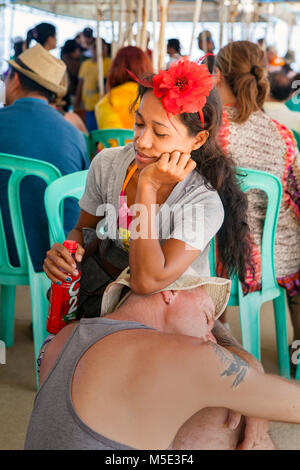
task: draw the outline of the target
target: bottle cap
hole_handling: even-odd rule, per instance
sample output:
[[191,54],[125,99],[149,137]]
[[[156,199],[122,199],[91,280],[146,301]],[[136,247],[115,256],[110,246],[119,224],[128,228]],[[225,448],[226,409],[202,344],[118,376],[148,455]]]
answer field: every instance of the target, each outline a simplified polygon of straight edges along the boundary
[[63,244],[69,251],[75,252],[77,248],[78,244],[76,241],[70,240],[65,240]]

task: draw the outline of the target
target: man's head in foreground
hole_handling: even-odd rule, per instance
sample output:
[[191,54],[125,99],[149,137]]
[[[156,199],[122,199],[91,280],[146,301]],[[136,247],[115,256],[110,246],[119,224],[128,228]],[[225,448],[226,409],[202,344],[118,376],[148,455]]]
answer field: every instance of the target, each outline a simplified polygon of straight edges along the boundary
[[215,321],[223,312],[228,302],[231,282],[227,279],[202,277],[185,274],[164,289],[150,295],[138,295],[130,290],[130,278],[129,271],[125,270],[116,281],[110,284],[105,291],[102,302],[101,315],[108,315],[126,320],[139,321],[165,332],[201,337],[209,336]]

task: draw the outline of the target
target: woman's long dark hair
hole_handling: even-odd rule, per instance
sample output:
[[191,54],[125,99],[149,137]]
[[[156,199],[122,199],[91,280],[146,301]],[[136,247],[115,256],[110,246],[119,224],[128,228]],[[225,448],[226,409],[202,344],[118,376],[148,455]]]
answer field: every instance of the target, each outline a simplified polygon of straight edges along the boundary
[[[246,281],[246,263],[254,274],[254,270],[251,260],[250,232],[247,220],[247,197],[242,191],[239,184],[238,174],[232,158],[223,152],[217,142],[217,136],[222,120],[222,105],[217,93],[213,88],[203,109],[204,121],[204,130],[198,113],[180,113],[179,118],[188,130],[189,135],[196,136],[200,131],[205,130],[209,131],[209,136],[204,145],[190,154],[197,165],[196,170],[204,177],[207,188],[217,190],[222,201],[225,214],[224,221],[217,235],[218,247],[219,272],[220,276],[230,276],[237,273],[240,280],[248,287]],[[139,84],[138,102],[149,89]]]

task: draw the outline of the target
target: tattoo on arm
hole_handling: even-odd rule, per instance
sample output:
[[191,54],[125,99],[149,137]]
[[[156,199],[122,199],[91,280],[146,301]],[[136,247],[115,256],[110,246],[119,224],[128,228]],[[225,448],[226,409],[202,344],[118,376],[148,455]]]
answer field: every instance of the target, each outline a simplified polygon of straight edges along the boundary
[[212,342],[211,344],[216,353],[218,357],[222,362],[226,364],[227,368],[219,375],[224,376],[233,376],[235,377],[233,382],[232,387],[235,388],[243,382],[249,368],[249,365],[239,357],[227,350],[218,346],[218,345]]

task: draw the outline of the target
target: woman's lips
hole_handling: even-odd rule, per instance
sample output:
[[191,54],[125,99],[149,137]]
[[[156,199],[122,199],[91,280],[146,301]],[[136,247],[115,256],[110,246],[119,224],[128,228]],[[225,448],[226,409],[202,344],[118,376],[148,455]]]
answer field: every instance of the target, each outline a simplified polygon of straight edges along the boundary
[[137,160],[144,163],[148,163],[152,161],[152,162],[157,160],[156,159],[155,157],[149,157],[136,151],[136,156]]

